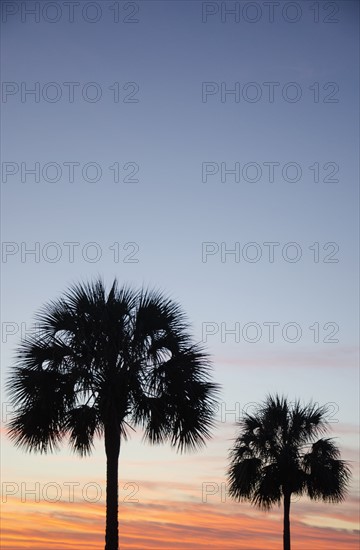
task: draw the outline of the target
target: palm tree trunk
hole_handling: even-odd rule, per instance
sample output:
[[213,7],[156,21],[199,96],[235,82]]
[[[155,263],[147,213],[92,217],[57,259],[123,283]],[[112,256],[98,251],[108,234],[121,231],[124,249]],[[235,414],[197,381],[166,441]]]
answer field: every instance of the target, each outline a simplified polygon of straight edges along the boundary
[[285,491],[284,496],[284,514],[283,537],[283,549],[286,550],[291,550],[290,539],[290,509],[291,493]]
[[105,448],[107,460],[106,496],[106,523],[105,546],[105,550],[118,550],[119,545],[118,524],[118,466],[120,446],[120,437],[118,427],[113,425],[106,428],[105,431]]

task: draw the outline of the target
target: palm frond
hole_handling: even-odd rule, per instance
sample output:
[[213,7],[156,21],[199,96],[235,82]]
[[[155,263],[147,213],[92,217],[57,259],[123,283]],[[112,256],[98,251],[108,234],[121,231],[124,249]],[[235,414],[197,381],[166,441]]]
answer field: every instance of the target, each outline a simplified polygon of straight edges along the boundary
[[94,443],[93,443],[95,432],[99,435],[103,432],[101,422],[99,422],[98,413],[95,407],[91,407],[87,405],[83,405],[71,409],[67,412],[64,424],[64,428],[69,434],[69,438],[70,444],[73,450],[82,456],[85,456],[91,453]]
[[180,306],[161,292],[147,289],[137,292],[126,286],[119,288],[116,279],[108,291],[100,278],[90,282],[73,285],[60,299],[48,303],[38,313],[36,319],[41,332],[19,346],[18,359],[9,379],[8,392],[16,411],[10,427],[11,437],[26,448],[37,451],[53,450],[67,433],[72,449],[82,455],[90,453],[95,433],[103,432],[109,424],[122,439],[126,438],[130,430],[139,425],[144,426],[146,437],[153,443],[168,441],[180,451],[203,445],[210,436],[214,423],[218,386],[211,381],[211,367],[209,357],[201,347],[192,342],[186,317]]
[[347,493],[347,489],[351,474],[350,466],[344,461],[340,459],[340,451],[331,438],[322,438],[314,443],[310,451],[303,456],[303,466],[304,470],[307,475],[307,490],[310,498],[316,500],[322,500],[326,502],[339,502],[343,501]]
[[[230,451],[230,466],[228,473],[231,488],[230,493],[236,500],[243,499],[250,500],[254,505],[267,510],[285,494],[302,494],[306,492],[313,499],[320,499],[330,502],[339,502],[344,498],[350,477],[349,465],[340,459],[340,451],[330,439],[313,440],[328,428],[326,420],[327,409],[311,403],[303,406],[298,399],[291,405],[285,397],[269,395],[253,414],[246,414],[238,425],[240,430]],[[303,448],[312,444],[311,451],[306,453]]]

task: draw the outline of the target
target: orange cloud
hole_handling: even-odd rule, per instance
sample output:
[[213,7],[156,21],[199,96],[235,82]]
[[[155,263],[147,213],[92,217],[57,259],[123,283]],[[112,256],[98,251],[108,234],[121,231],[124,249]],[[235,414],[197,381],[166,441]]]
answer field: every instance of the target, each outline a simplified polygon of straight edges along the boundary
[[[157,501],[145,500],[138,503],[121,503],[119,507],[121,548],[125,550],[221,550],[280,550],[282,546],[282,510],[277,508],[267,515],[245,504],[222,502],[218,494],[218,499],[206,502]],[[104,503],[64,502],[51,503],[45,502],[21,502],[19,498],[9,498],[3,509],[2,550],[86,550],[102,550],[104,546]],[[354,550],[358,548],[358,535],[354,528],[356,519],[354,502],[350,501],[347,505],[335,506],[304,502],[293,504],[292,535],[292,550]]]

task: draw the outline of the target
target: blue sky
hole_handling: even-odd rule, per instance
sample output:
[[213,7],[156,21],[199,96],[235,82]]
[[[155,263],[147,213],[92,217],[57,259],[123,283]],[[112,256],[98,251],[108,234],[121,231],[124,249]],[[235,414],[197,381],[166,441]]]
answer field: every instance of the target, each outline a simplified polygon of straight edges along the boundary
[[[258,23],[248,23],[240,1],[240,22],[221,20],[221,2],[141,1],[120,6],[121,19],[138,8],[137,23],[114,23],[109,1],[95,3],[102,9],[98,23],[88,23],[76,10],[73,24],[68,22],[65,4],[59,1],[61,21],[49,24],[41,11],[39,24],[23,12],[19,2],[7,2],[19,10],[2,24],[2,81],[8,95],[2,97],[2,303],[2,374],[5,378],[21,333],[10,334],[12,323],[29,325],[35,311],[65,290],[70,283],[100,275],[110,284],[114,277],[137,288],[143,284],[163,289],[181,303],[193,325],[195,338],[201,340],[206,322],[229,328],[253,322],[262,327],[262,337],[258,343],[236,342],[230,334],[221,342],[221,330],[207,339],[206,345],[213,357],[215,379],[223,385],[222,399],[228,408],[262,400],[268,391],[285,392],[290,398],[336,403],[339,425],[356,425],[359,409],[358,378],[358,158],[358,2],[335,2],[340,11],[333,16],[325,2],[297,2],[301,20],[290,24],[295,8],[276,7],[274,23],[269,23],[265,2],[255,2],[262,15]],[[262,256],[256,263],[220,253],[238,246],[242,254],[248,243],[255,243]],[[23,455],[4,442],[3,469],[22,463]],[[291,344],[281,336],[283,326],[292,321],[302,328],[300,341]],[[232,429],[232,418],[220,427],[214,449],[226,450]],[[295,241],[302,256],[296,263],[282,257],[283,247]],[[241,171],[249,162],[261,169],[260,181],[248,182]],[[221,162],[228,169],[240,164],[240,181],[229,175],[221,182]],[[30,168],[39,162],[40,182],[27,173],[21,182],[21,163]],[[263,322],[280,323],[274,342],[269,344]],[[30,95],[21,100],[21,87],[33,87],[39,82],[39,102]],[[202,182],[203,163],[211,163],[220,170]],[[230,91],[238,82],[240,102],[230,94],[221,98],[221,82]],[[51,182],[57,168],[52,164],[44,179],[42,171],[47,162],[60,166],[59,181]],[[338,343],[323,342],[334,326],[338,326]],[[220,92],[203,96],[204,83],[214,83]],[[276,242],[274,262],[269,262],[267,242]],[[32,255],[20,256],[38,242],[38,263]],[[274,182],[269,182],[267,163],[276,163]],[[211,243],[218,252],[204,257],[204,243]],[[170,458],[174,456],[168,449],[145,451]],[[122,182],[136,167],[138,182]],[[313,323],[319,323],[320,343],[314,343]],[[355,448],[355,439],[342,435],[347,448]],[[312,5],[319,6],[320,22],[315,24]],[[274,102],[268,101],[269,82],[274,83]],[[120,181],[114,183],[114,163],[119,163]],[[69,82],[75,82],[73,103],[69,101]],[[69,182],[69,163],[74,163],[75,179]],[[124,97],[132,92],[137,102],[123,103]],[[314,243],[319,243],[319,262],[314,261]],[[99,181],[89,182],[96,175],[94,166],[103,173]],[[294,165],[301,168],[301,178],[294,180]],[[69,244],[74,243],[74,261],[69,260]],[[100,89],[102,96],[96,103],[90,100]],[[204,14],[218,8],[219,12],[203,20]],[[298,102],[291,101],[296,90],[302,94]],[[336,262],[323,262],[331,251]],[[82,170],[87,163],[92,163],[84,178]],[[127,457],[136,456],[135,442]],[[257,89],[259,102],[250,101]],[[325,16],[339,22],[324,23]],[[50,101],[60,91],[59,101]],[[119,103],[113,100],[118,89]],[[320,181],[314,181],[317,168]]]

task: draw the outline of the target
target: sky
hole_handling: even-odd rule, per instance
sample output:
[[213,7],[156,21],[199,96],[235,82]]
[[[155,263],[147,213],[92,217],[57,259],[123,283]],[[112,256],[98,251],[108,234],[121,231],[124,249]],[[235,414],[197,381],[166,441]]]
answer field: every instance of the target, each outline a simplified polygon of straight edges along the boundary
[[282,544],[282,510],[276,507],[266,514],[228,497],[225,479],[229,449],[237,432],[236,422],[272,392],[329,406],[329,432],[354,471],[349,495],[342,505],[318,504],[303,497],[292,504],[292,545],[294,550],[348,550],[358,547],[359,430],[358,309],[359,54],[358,41],[359,5],[356,1],[240,2],[200,1],[27,1],[2,1],[1,190],[2,199],[1,368],[2,393],[1,466],[2,546],[3,550],[39,549],[58,550],[103,548],[105,513],[105,459],[102,441],[98,441],[92,457],[83,460],[73,455],[66,445],[54,456],[27,455],[14,447],[7,437],[5,424],[11,412],[3,386],[13,362],[17,346],[28,335],[36,311],[75,283],[101,276],[109,286],[116,277],[120,283],[160,289],[180,303],[191,323],[193,336],[211,353],[214,380],[222,386],[216,429],[205,450],[180,456],[169,448],[143,445],[140,431],[120,448],[120,547],[126,550],[203,550],[278,550]]

